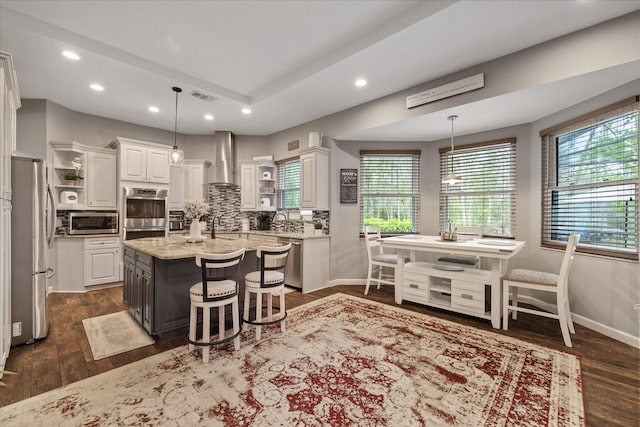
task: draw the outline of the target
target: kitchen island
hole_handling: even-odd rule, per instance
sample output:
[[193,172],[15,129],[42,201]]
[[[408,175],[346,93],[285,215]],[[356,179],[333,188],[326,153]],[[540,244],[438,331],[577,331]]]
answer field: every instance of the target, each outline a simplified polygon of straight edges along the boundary
[[201,281],[201,269],[195,265],[195,258],[198,253],[228,253],[244,248],[246,252],[244,259],[241,263],[238,277],[240,286],[239,305],[242,313],[244,298],[244,275],[257,268],[256,249],[260,246],[278,246],[277,242],[243,239],[207,239],[199,243],[188,243],[184,235],[165,238],[146,238],[124,241],[123,269],[124,273],[123,299],[134,319],[142,325],[148,333],[161,339],[172,338],[186,333],[188,329],[190,308],[189,289],[193,284]]

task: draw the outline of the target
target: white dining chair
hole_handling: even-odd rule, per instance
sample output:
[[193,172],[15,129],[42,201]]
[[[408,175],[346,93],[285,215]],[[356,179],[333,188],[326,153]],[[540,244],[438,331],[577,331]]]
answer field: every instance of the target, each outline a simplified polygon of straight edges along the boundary
[[[513,320],[517,320],[517,311],[551,318],[559,320],[564,342],[567,347],[572,347],[570,333],[575,333],[570,310],[568,294],[568,288],[569,274],[577,244],[580,238],[580,234],[572,234],[568,240],[559,274],[522,269],[515,269],[509,272],[503,279],[503,329],[508,331],[508,320],[510,312]],[[518,288],[556,293],[557,314],[518,306]]]
[[[447,254],[439,257],[437,261],[445,263],[471,267],[479,267],[479,257],[475,256],[451,254]],[[457,231],[458,239],[478,239],[482,238],[482,226],[467,226],[465,227],[458,227]]]
[[[372,281],[377,283],[377,289],[380,289],[381,284],[395,285],[395,268],[397,267],[398,255],[394,253],[384,253],[379,241],[381,235],[379,227],[375,226],[366,226],[364,229],[364,236],[368,259],[368,268],[366,285],[364,294],[367,295]],[[382,270],[385,268],[391,269],[393,274],[386,273]],[[405,262],[409,260],[409,256],[405,256]],[[377,273],[377,278],[372,276]]]

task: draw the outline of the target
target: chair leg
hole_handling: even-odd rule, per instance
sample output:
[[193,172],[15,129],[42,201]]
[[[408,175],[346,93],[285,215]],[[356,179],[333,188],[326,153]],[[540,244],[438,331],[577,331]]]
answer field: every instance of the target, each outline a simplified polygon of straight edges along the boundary
[[382,277],[383,275],[383,268],[385,267],[379,266],[378,269],[377,290],[378,289],[380,289]]
[[[255,318],[256,323],[258,323],[262,321],[262,295],[259,291],[256,295],[256,320]],[[256,325],[256,339],[258,342],[261,338],[261,325],[257,324],[259,325]]]
[[[284,318],[286,314],[285,303],[285,291],[283,287],[280,292],[280,318]],[[280,321],[281,328],[281,332],[284,333],[285,331],[285,320]]]
[[373,267],[371,263],[369,263],[367,277],[366,285],[364,295],[367,295],[370,287],[370,283],[372,274],[372,269]]
[[566,308],[567,321],[569,329],[569,331],[573,334],[575,334],[575,330],[574,325],[572,319],[569,303],[568,296],[565,300]]
[[[237,335],[240,329],[239,313],[238,306],[238,300],[236,296],[232,303],[232,311],[233,333]],[[240,348],[240,337],[238,334],[234,340],[234,347],[237,352]]]
[[517,312],[518,302],[518,289],[517,287],[513,287],[511,293],[512,291],[512,305],[514,308],[512,312],[512,318],[513,320],[517,320],[517,316],[518,310]]
[[[190,318],[189,335],[189,339],[194,342],[196,339],[197,315],[197,307],[191,303],[190,310]],[[193,351],[196,346],[192,344],[188,344],[188,351]]]
[[[210,342],[210,308],[205,307],[203,310],[203,336],[202,340],[205,344]],[[202,347],[203,362],[209,362],[209,346],[206,345]]]
[[266,294],[267,298],[267,321],[271,322],[273,319],[273,294],[270,292]]
[[219,340],[223,340],[225,337],[225,307],[227,307],[223,305],[218,307],[218,318]]
[[559,301],[558,308],[558,313],[560,325],[565,345],[568,347],[572,347],[572,346],[568,324],[567,314],[566,309],[566,303],[562,301]]
[[503,283],[503,300],[502,304],[503,304],[502,312],[503,326],[503,330],[508,330],[509,310],[509,285],[505,283]]

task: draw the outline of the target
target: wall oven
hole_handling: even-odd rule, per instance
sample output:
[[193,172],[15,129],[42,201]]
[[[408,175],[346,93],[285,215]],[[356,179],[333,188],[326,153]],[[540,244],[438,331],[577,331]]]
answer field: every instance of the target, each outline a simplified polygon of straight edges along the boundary
[[167,189],[156,189],[124,187],[124,220],[123,227],[125,240],[129,240],[144,237],[162,237],[166,235],[167,219]]
[[118,234],[118,214],[114,212],[69,212],[69,234],[74,235],[108,234]]

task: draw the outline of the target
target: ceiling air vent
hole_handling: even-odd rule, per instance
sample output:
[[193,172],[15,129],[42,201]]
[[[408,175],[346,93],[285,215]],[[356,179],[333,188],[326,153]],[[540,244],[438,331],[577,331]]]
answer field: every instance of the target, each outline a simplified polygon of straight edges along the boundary
[[208,95],[202,93],[197,91],[194,91],[190,94],[193,96],[201,100],[209,102],[213,102],[216,98],[212,96]]

